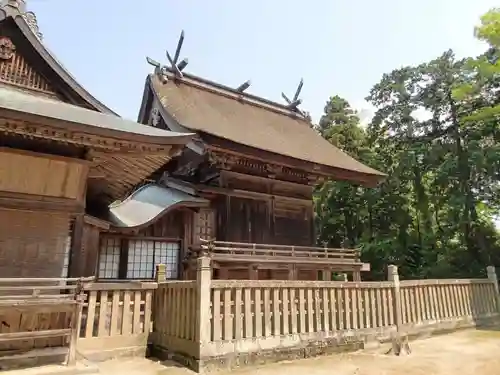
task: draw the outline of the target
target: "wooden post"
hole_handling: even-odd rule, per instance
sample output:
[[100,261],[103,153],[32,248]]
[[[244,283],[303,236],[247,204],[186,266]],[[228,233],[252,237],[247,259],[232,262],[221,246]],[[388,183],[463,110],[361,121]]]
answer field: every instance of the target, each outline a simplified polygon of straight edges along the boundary
[[393,299],[393,305],[394,321],[396,325],[397,332],[399,333],[401,329],[402,323],[402,309],[400,287],[400,283],[398,271],[398,267],[395,265],[388,265],[388,281],[393,282],[393,286],[392,290],[393,296],[392,301]]
[[66,363],[66,365],[71,366],[76,365],[77,347],[78,339],[80,334],[83,305],[85,298],[83,287],[83,281],[81,278],[77,283],[77,287],[75,293],[75,300],[76,304],[71,316],[71,333],[69,341],[69,348]]
[[199,359],[201,359],[205,353],[206,345],[210,340],[211,335],[210,312],[211,288],[211,284],[212,280],[210,258],[206,256],[203,256],[197,259],[197,301],[196,312],[197,316],[196,323],[196,340],[199,346]]
[[362,281],[361,280],[361,272],[359,271],[354,271],[353,274],[353,281],[358,282]]
[[258,280],[258,266],[254,264],[251,264],[248,268],[249,276],[249,280]]
[[493,283],[493,285],[495,293],[497,312],[499,312],[500,314],[500,295],[499,290],[498,279],[496,274],[496,270],[494,266],[488,266],[487,269],[487,275],[488,279]]
[[166,265],[164,264],[158,264],[156,266],[155,281],[158,283],[165,282],[166,280]]

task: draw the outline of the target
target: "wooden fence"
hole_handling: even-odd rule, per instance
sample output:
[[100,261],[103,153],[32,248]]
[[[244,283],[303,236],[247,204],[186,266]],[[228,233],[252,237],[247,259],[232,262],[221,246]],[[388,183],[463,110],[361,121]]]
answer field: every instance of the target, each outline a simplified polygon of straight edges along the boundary
[[395,334],[410,335],[428,331],[445,330],[491,322],[499,317],[499,298],[497,278],[493,267],[488,267],[488,279],[398,281],[397,267],[389,266],[388,282],[279,281],[231,280],[227,281],[211,280],[210,259],[203,257],[198,259],[197,281],[183,282],[160,282],[155,300],[154,311],[153,344],[161,349],[183,355],[192,367],[197,368],[214,359],[240,363],[251,357],[264,357],[281,353],[302,351],[301,356],[349,345],[362,345],[367,342],[389,340]]
[[151,313],[153,305],[153,292],[157,287],[157,283],[151,282],[119,282],[117,283],[89,283],[84,286],[86,296],[82,311],[80,333],[77,349],[84,356],[88,358],[103,359],[119,355],[130,354],[145,354],[149,334],[151,330]]
[[81,303],[81,290],[84,279],[54,278],[0,278],[0,369],[5,370],[28,364],[33,365],[44,363],[48,360],[64,361],[69,364],[75,363],[76,359],[77,329]]

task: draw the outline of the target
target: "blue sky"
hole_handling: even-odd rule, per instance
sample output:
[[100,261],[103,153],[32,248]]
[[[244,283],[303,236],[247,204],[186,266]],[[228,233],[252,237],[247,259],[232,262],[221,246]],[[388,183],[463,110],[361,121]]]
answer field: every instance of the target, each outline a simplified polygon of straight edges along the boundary
[[485,47],[473,39],[473,28],[481,14],[499,3],[493,0],[308,0],[237,0],[27,0],[28,8],[36,13],[45,43],[81,83],[96,97],[124,117],[136,119],[146,76],[153,68],[144,61],[146,56],[166,63],[165,50],[174,51],[180,31],[184,28],[186,37],[181,57],[189,57],[188,72],[234,87],[249,79],[253,82],[249,92],[281,102],[281,91],[292,96],[301,77],[305,82],[302,92],[302,108],[311,112],[314,120],[318,119],[329,96],[337,94],[347,98],[358,110],[370,110],[364,98],[383,73],[404,65],[420,63],[439,55],[448,48],[454,49],[459,56],[479,54]]

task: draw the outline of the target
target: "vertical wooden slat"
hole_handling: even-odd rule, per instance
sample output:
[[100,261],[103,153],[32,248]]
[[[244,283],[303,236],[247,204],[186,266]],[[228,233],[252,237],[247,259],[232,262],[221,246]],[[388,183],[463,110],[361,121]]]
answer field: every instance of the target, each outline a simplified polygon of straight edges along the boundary
[[282,290],[282,294],[281,298],[282,302],[282,323],[281,334],[286,335],[290,334],[289,307],[289,290],[286,286]]
[[233,340],[232,321],[232,308],[231,293],[231,289],[225,288],[223,296],[223,312],[224,340]]
[[352,322],[352,328],[356,330],[359,327],[358,322],[357,300],[357,294],[358,284],[356,284],[355,287],[350,289],[351,299],[350,303],[351,301]]
[[313,304],[313,292],[312,288],[307,288],[307,332],[310,333],[314,332],[314,318],[313,313],[314,315]]
[[255,301],[254,299],[255,307],[254,305],[255,311],[255,337],[259,338],[263,336],[262,317],[262,301],[261,292],[260,288],[256,288],[255,291]]
[[122,330],[122,334],[126,335],[131,333],[131,313],[130,309],[131,299],[131,291],[124,291],[123,306]]
[[376,296],[377,320],[377,327],[383,327],[383,323],[382,306],[383,302],[382,297],[382,293],[380,288],[377,288],[376,291]]
[[274,287],[276,288],[273,288],[273,295],[272,302],[273,312],[272,316],[273,320],[272,324],[273,330],[273,334],[278,337],[281,333],[281,323],[280,319],[281,317],[280,298],[279,293],[280,291],[278,287]]
[[314,332],[318,332],[322,331],[322,322],[321,299],[322,297],[320,293],[320,289],[316,288],[314,290]]
[[364,328],[365,326],[364,312],[363,305],[363,292],[360,284],[359,283],[357,289],[356,287],[357,297],[357,307],[358,315],[359,319],[358,320],[359,328]]
[[343,330],[346,328],[345,319],[345,307],[344,309],[345,304],[344,299],[343,288],[337,288],[336,291],[337,296],[336,301],[336,306],[338,313],[338,326],[339,330]]
[[271,318],[272,320],[271,308],[270,289],[268,288],[264,288],[264,297],[263,301],[264,305],[264,327],[263,325],[264,331],[264,337],[268,337],[272,335],[271,329],[272,323]]
[[305,291],[302,287],[299,290],[299,319],[300,329],[299,333],[305,333],[306,331],[306,309],[305,302],[306,304],[305,295]]
[[141,332],[140,325],[140,321],[141,301],[141,291],[135,291],[134,294],[134,303],[133,324],[133,334],[137,334]]
[[382,326],[389,326],[389,316],[388,312],[389,300],[388,296],[390,292],[387,288],[382,288],[381,292],[382,300],[383,317],[383,321]]
[[290,309],[291,329],[291,333],[293,334],[297,333],[299,328],[298,325],[298,314],[297,307],[296,294],[296,290],[292,288],[291,290],[290,288]]
[[242,289],[240,288],[236,288],[235,292],[235,296],[234,321],[234,338],[238,340],[242,338]]
[[325,332],[329,332],[330,330],[330,320],[329,303],[329,299],[328,288],[323,288],[321,289],[322,293],[322,304],[323,316],[322,314],[323,322],[323,331]]
[[112,296],[112,303],[111,320],[110,335],[113,336],[118,334],[119,332],[119,321],[121,313],[120,308],[120,294],[121,294],[119,290],[114,290]]
[[352,328],[351,321],[351,307],[350,309],[351,299],[352,299],[350,294],[351,290],[349,287],[344,287],[344,301],[343,306],[345,313],[345,329],[349,329],[348,330]]
[[152,290],[148,290],[146,291],[145,300],[145,304],[144,315],[145,313],[144,320],[144,332],[146,333],[150,333],[151,331],[151,321],[152,301]]
[[336,305],[335,292],[335,288],[331,287],[333,288],[329,288],[329,306],[330,312],[331,328],[332,332],[337,330],[337,318],[336,316],[337,312]]
[[106,291],[100,291],[100,306],[99,313],[98,336],[102,337],[109,335],[109,331],[107,329],[106,325],[108,317],[108,292]]
[[97,292],[95,291],[90,291],[89,294],[88,306],[87,311],[87,316],[85,332],[85,338],[89,338],[93,337],[94,325],[96,308],[97,296]]
[[212,323],[213,341],[220,341],[222,337],[221,322],[221,310],[220,312],[221,304],[221,296],[220,289],[213,289],[213,303],[212,308],[213,312],[212,317]]
[[252,304],[251,293],[251,289],[249,288],[245,288],[244,291],[244,317],[245,331],[244,335],[245,338],[249,338],[254,337],[253,328]]

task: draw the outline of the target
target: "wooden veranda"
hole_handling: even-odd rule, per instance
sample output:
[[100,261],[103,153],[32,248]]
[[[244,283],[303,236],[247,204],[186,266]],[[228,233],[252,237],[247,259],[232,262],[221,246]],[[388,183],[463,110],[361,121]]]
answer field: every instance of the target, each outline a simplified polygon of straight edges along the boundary
[[210,256],[214,276],[218,279],[250,279],[319,280],[331,281],[335,273],[351,273],[353,281],[361,281],[361,272],[370,270],[370,264],[361,262],[360,251],[355,249],[282,245],[233,242],[200,239],[200,245],[192,248],[185,265],[190,279],[193,275],[197,258],[203,254]]

